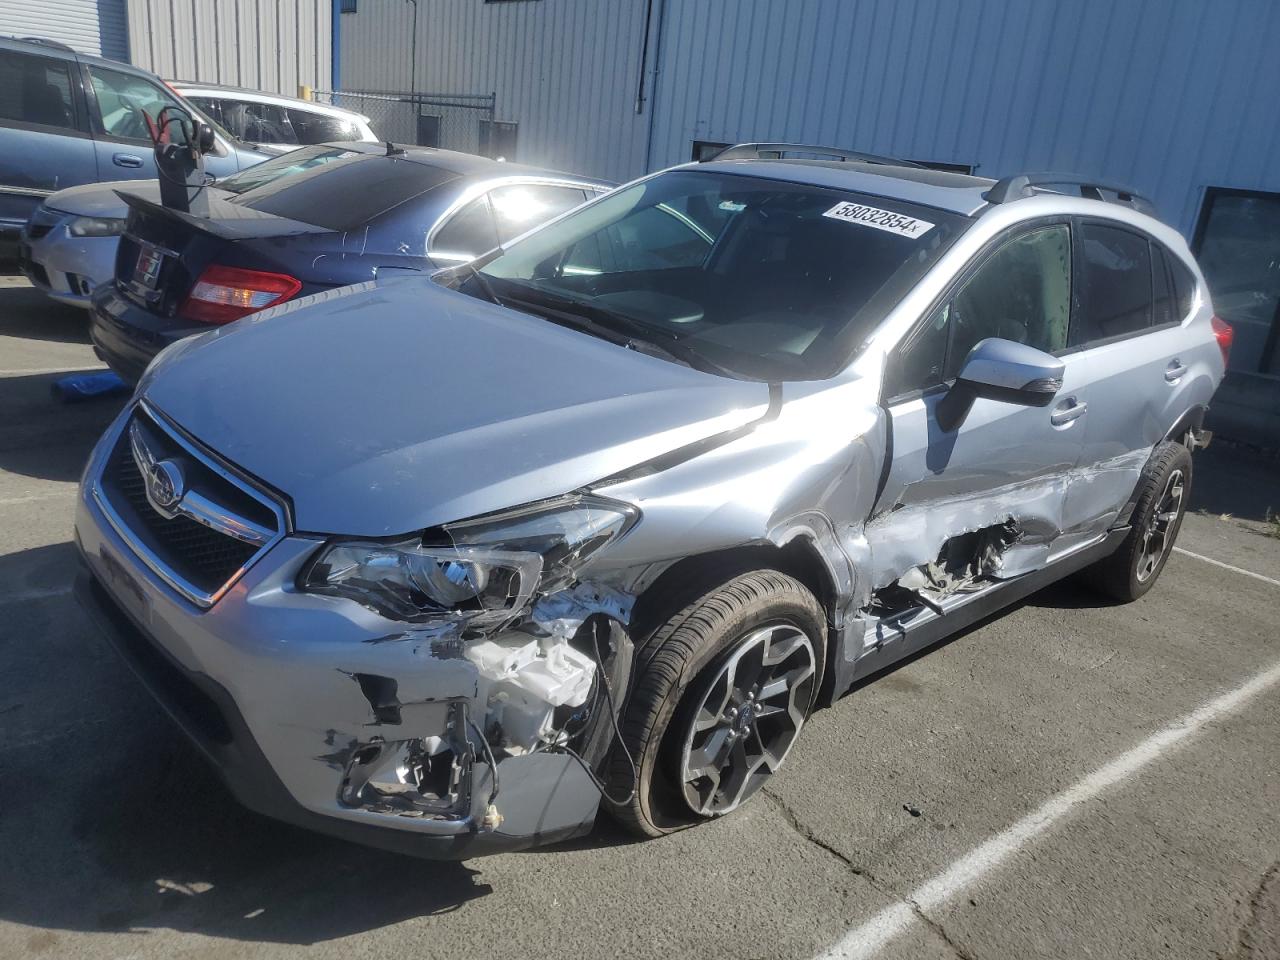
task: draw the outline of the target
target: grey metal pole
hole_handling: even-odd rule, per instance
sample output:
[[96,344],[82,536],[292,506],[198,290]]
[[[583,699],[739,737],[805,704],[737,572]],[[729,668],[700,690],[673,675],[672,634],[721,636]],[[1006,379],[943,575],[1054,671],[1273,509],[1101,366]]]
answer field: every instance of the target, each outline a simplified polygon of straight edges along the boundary
[[[416,46],[418,14],[418,4],[417,0],[405,0],[413,5],[412,33],[411,38],[411,69],[410,92],[412,95],[416,95]],[[418,109],[415,103],[415,114]]]

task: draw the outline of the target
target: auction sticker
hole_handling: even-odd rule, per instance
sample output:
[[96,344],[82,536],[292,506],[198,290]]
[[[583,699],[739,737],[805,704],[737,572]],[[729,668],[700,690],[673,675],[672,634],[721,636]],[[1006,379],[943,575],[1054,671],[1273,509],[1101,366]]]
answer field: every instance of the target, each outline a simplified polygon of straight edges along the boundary
[[933,228],[933,223],[891,211],[860,204],[844,201],[827,210],[823,215],[835,219],[860,224],[911,238],[918,238]]

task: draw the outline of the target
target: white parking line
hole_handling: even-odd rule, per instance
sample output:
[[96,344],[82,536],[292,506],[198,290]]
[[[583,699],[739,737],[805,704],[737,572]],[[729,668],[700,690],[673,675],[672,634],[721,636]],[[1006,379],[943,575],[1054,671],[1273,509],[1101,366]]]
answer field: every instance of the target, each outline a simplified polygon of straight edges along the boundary
[[77,491],[74,486],[66,489],[38,494],[34,494],[0,499],[0,506],[7,506],[35,502],[63,497],[74,496]]
[[60,587],[23,591],[6,595],[0,595],[0,606],[15,603],[28,602],[65,596],[70,594],[73,588],[68,584]]
[[1272,578],[1229,564],[1174,546],[1173,552],[1197,559],[1232,572],[1256,579],[1274,586],[1280,587],[1280,580]]
[[887,908],[851,931],[819,957],[823,960],[849,960],[872,957],[907,928],[914,921],[917,911],[934,911],[997,868],[1081,804],[1091,800],[1120,781],[1127,780],[1151,762],[1179,746],[1206,725],[1240,709],[1252,698],[1280,682],[1280,661],[1239,686],[1186,715],[1050,799],[1038,809],[974,849],[939,874],[912,891],[905,902]]
[[105,365],[92,366],[76,365],[78,366],[64,367],[21,369],[14,369],[0,370],[0,377],[36,376],[63,373],[84,373],[99,372],[108,369]]

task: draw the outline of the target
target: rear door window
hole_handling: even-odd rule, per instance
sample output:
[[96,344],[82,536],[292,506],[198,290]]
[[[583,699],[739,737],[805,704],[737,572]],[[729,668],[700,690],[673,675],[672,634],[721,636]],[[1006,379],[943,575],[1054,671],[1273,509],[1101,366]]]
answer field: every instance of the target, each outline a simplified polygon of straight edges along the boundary
[[1083,345],[1139,332],[1152,324],[1152,271],[1150,245],[1145,237],[1120,227],[1086,222],[1078,226],[1078,288],[1080,308],[1071,336],[1071,345]]
[[223,99],[223,115],[231,121],[230,129],[243,139],[257,143],[295,145],[299,142],[287,112],[278,105],[251,101]]
[[354,122],[338,117],[298,108],[289,107],[284,110],[291,125],[297,144],[318,144],[330,142],[343,142],[362,140],[361,132]]
[[74,131],[77,127],[68,62],[51,58],[7,51],[0,51],[0,123],[9,122],[34,125],[56,131]]

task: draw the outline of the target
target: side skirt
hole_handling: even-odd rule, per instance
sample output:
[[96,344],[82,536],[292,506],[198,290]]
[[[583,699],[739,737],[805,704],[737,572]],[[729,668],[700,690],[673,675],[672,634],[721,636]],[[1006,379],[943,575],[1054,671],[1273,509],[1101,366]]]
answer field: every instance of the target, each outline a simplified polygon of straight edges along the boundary
[[[1042,569],[1008,581],[1001,581],[980,592],[953,597],[944,603],[942,616],[923,608],[867,624],[862,620],[853,620],[836,642],[831,672],[831,681],[823,701],[828,705],[841,697],[856,683],[882,671],[901,660],[925,649],[1047,586],[1108,556],[1116,550],[1131,528],[1125,526],[1112,529],[1104,538],[1055,561]],[[879,644],[863,653],[868,635],[876,631],[881,637]]]

